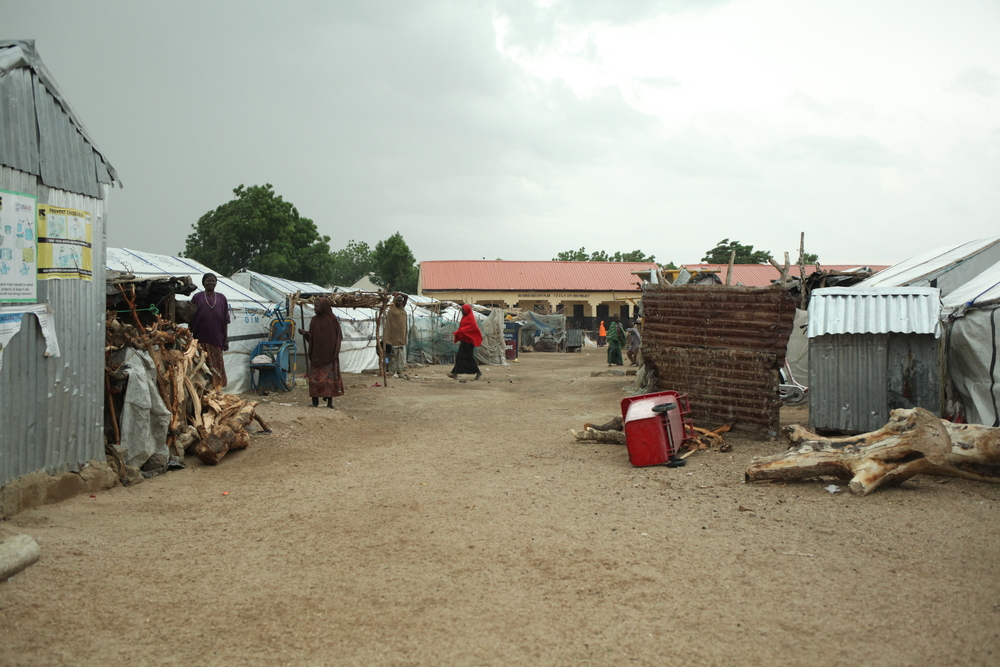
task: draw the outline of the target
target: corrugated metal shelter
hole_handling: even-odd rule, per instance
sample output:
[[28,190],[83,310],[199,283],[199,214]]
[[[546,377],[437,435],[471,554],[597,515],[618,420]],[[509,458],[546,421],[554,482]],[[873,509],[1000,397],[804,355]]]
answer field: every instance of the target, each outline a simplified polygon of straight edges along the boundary
[[868,432],[884,426],[892,409],[922,407],[941,414],[940,303],[940,290],[931,287],[887,288],[834,288],[815,289],[808,312],[810,427],[851,432]]
[[[61,356],[45,357],[46,343],[35,316],[24,316],[20,329],[3,348],[0,381],[0,486],[25,474],[41,470],[50,474],[77,469],[89,460],[104,460],[104,314],[105,270],[101,259],[105,250],[106,203],[112,186],[119,183],[116,174],[61,93],[36,51],[33,40],[0,41],[0,190],[28,195],[45,204],[89,212],[92,217],[91,253],[93,258],[91,279],[53,279],[37,281],[36,300],[50,308]],[[15,309],[9,302],[0,305]]]
[[689,394],[692,414],[697,423],[708,425],[731,421],[738,429],[776,434],[780,424],[779,370],[782,366],[795,312],[795,303],[785,289],[712,285],[658,286],[648,285],[643,294],[642,359],[657,374],[660,389]]

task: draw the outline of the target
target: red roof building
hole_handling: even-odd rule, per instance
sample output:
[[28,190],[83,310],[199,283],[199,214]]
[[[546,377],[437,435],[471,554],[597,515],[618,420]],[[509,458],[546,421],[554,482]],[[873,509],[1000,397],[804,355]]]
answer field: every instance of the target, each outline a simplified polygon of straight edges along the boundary
[[657,265],[652,262],[588,262],[479,260],[475,261],[421,261],[418,293],[442,300],[552,313],[563,312],[569,317],[584,318],[596,317],[605,318],[610,314],[629,315],[641,296],[641,286],[644,281],[656,280]]

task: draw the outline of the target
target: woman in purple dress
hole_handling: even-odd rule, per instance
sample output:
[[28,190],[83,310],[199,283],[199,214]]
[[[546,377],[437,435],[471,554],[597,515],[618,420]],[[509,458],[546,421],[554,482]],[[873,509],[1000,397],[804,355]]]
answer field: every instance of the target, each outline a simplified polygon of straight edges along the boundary
[[214,273],[206,273],[201,280],[205,291],[196,293],[190,301],[197,307],[189,326],[193,335],[207,355],[207,364],[212,373],[212,384],[214,389],[223,389],[228,382],[225,369],[223,353],[228,350],[228,325],[230,318],[226,296],[216,292],[217,278]]

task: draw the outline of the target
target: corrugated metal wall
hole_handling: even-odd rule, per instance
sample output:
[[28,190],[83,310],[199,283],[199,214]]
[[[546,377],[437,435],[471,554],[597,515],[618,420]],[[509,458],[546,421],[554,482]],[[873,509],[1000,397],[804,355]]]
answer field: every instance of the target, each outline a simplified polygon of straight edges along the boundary
[[861,433],[877,430],[888,422],[890,410],[920,406],[940,416],[942,384],[939,340],[931,334],[884,333],[880,334],[828,334],[810,339],[809,395],[811,428]]
[[93,280],[39,280],[37,302],[50,304],[54,312],[54,325],[60,348],[61,357],[44,358],[45,342],[36,318],[30,315],[3,351],[3,363],[0,369],[0,487],[22,475],[40,470],[50,473],[79,469],[80,465],[91,459],[104,460],[103,418],[104,414],[104,347],[105,231],[107,186],[103,186],[103,200],[45,187],[34,175],[0,166],[0,189],[38,196],[38,204],[49,204],[83,210],[92,213]]
[[776,434],[780,423],[779,370],[783,362],[795,312],[795,303],[785,290],[778,288],[752,288],[714,285],[650,286],[644,292],[642,354],[644,362],[656,370],[661,390],[673,390],[689,394],[695,424],[710,426],[729,421],[739,429]]
[[840,334],[819,336],[810,340],[809,397],[810,395],[810,427],[863,432],[875,430],[885,425],[887,414],[886,367],[888,334]]

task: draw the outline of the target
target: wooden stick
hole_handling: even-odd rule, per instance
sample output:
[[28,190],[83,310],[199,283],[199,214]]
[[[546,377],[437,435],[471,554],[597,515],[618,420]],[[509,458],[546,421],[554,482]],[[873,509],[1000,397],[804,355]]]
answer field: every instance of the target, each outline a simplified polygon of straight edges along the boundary
[[800,252],[799,256],[800,282],[801,287],[800,292],[800,309],[805,310],[808,296],[806,286],[806,282],[804,254],[804,232],[800,232]]
[[730,259],[729,260],[725,285],[730,285],[731,283],[732,272],[735,258],[736,250],[734,249],[731,253]]
[[[307,376],[311,374],[311,363],[309,355],[309,340],[303,335],[303,340],[306,363]],[[301,301],[299,302],[300,314],[300,318],[302,329],[305,330],[304,315],[304,307]]]
[[110,379],[106,370],[105,377],[105,386],[108,404],[110,412],[115,440],[114,445],[121,445],[121,438],[113,397]]

